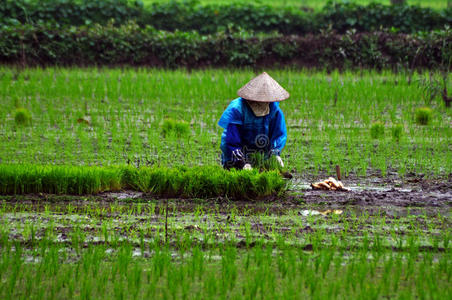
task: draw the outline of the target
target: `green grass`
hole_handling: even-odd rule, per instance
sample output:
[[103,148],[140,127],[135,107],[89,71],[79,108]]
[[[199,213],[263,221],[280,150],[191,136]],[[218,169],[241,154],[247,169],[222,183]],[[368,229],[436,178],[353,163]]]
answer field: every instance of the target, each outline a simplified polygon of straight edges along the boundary
[[214,167],[175,168],[155,167],[145,167],[137,168],[129,166],[119,167],[71,166],[8,165],[0,164],[0,194],[26,194],[33,193],[68,194],[75,195],[94,194],[107,191],[117,191],[124,189],[139,191],[156,196],[193,198],[226,197],[237,199],[250,199],[267,196],[274,196],[284,191],[286,185],[284,179],[275,171],[260,173],[256,170],[248,171],[227,171],[218,166]]
[[[243,1],[225,0],[200,0],[200,3],[205,4],[227,4],[236,2],[239,3],[262,4],[267,5],[278,7],[308,7],[317,10],[321,9],[328,1],[324,0],[263,0],[253,1],[247,0]],[[437,9],[447,8],[447,0],[407,0],[407,3],[411,5],[418,5],[424,7],[429,7]],[[368,4],[372,2],[387,4],[390,4],[390,0],[352,0],[348,1],[360,4]],[[152,3],[157,3],[168,2],[168,0],[143,0],[143,2],[146,6]]]
[[[137,69],[28,69],[21,71],[3,67],[0,71],[0,162],[10,164],[115,165],[204,166],[220,165],[220,138],[222,130],[217,123],[223,111],[241,86],[256,74],[249,70],[206,70],[200,71]],[[394,170],[402,175],[407,172],[421,172],[429,176],[446,176],[452,172],[452,158],[449,154],[452,141],[451,110],[445,108],[440,96],[427,105],[433,110],[430,126],[418,126],[415,121],[415,109],[426,105],[420,80],[429,74],[409,74],[371,71],[332,73],[309,71],[267,70],[292,96],[280,104],[287,121],[288,142],[281,154],[287,168],[305,176],[310,176],[327,173],[334,174],[334,165],[339,164],[345,175],[354,174],[365,176],[368,172]],[[388,136],[375,144],[369,133],[373,120],[381,120],[389,133],[395,124],[403,124],[403,138],[398,142]],[[190,133],[184,137],[170,136],[163,138],[161,126],[166,118],[183,121],[190,125]],[[16,107],[25,107],[33,116],[33,126],[16,126],[14,112]],[[79,122],[81,117],[88,122]]]

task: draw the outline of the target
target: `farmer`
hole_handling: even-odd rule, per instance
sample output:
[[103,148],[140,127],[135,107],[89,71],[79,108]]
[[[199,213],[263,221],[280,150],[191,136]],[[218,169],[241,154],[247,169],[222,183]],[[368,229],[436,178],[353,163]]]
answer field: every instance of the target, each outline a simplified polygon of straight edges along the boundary
[[263,153],[266,159],[275,154],[277,162],[282,166],[285,166],[280,156],[281,152],[285,145],[287,137],[284,115],[279,106],[279,101],[283,101],[289,97],[289,93],[277,83],[277,82],[265,72],[250,81],[238,91],[239,98],[232,101],[223,113],[218,123],[224,130],[221,139],[222,163],[224,168],[252,169],[251,163],[250,154],[258,152]]

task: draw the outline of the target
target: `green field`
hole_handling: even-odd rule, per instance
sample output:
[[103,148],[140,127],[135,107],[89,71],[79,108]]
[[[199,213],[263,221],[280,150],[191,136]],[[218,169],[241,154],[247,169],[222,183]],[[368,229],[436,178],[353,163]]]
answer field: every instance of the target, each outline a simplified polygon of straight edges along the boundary
[[[263,0],[251,1],[247,0],[243,1],[225,0],[200,0],[199,2],[203,4],[225,4],[236,3],[263,4],[278,7],[309,7],[317,10],[322,8],[328,1],[322,0]],[[429,7],[437,9],[442,9],[447,7],[447,0],[408,0],[407,3],[411,5],[418,5],[424,7]],[[352,2],[360,4],[367,4],[372,2],[386,4],[390,4],[390,0],[351,0],[347,2]],[[144,5],[148,5],[152,3],[156,3],[169,2],[168,0],[143,0]],[[335,2],[341,2],[340,0]]]
[[[231,100],[236,98],[236,90],[256,74],[251,71],[208,70],[188,72],[181,70],[170,71],[147,69],[29,69],[20,71],[3,67],[0,71],[0,119],[0,163],[23,163],[89,165],[121,165],[125,164],[175,166],[220,165],[219,149],[221,129],[217,124],[222,112]],[[288,141],[282,155],[289,169],[303,176],[332,173],[336,164],[341,165],[345,173],[363,176],[376,171],[385,175],[388,171],[398,172],[401,177],[408,172],[423,173],[428,176],[447,177],[452,171],[451,147],[452,143],[452,115],[438,96],[431,100],[423,83],[429,78],[428,74],[407,74],[379,73],[371,71],[336,73],[277,70],[268,72],[291,93],[291,98],[281,104],[288,126]],[[185,121],[189,129],[182,135],[164,135],[163,124],[166,118]],[[415,119],[416,109],[426,106],[432,108],[432,117],[427,125],[419,125]],[[24,107],[31,114],[31,123],[22,125],[15,121],[17,107]],[[372,136],[371,128],[375,122],[381,122],[384,132],[379,136]],[[439,73],[432,76],[439,80]]]
[[[294,179],[283,179],[278,172],[223,170],[220,166],[220,128],[217,123],[223,111],[241,86],[258,73],[251,70],[212,69],[191,71],[183,70],[80,68],[23,69],[2,67],[0,71],[0,212],[0,299],[7,299],[414,299],[448,299],[452,297],[450,175],[452,171],[452,114],[438,94],[443,81],[440,73],[400,73],[368,71],[327,72],[317,71],[267,70],[292,96],[280,104],[285,114],[288,130],[288,142],[281,156]],[[312,191],[307,183],[335,174],[335,165],[341,165],[344,182],[352,191]],[[445,85],[452,91],[450,77]]]

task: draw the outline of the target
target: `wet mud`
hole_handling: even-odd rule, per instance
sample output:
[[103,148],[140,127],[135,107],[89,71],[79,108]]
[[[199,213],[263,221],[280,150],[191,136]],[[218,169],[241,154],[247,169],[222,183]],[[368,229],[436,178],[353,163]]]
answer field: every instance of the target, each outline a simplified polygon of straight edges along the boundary
[[340,206],[354,205],[358,206],[403,207],[437,207],[446,209],[452,206],[452,180],[450,175],[448,179],[440,180],[424,179],[423,176],[412,176],[401,180],[397,178],[385,177],[371,177],[363,179],[352,178],[341,180],[350,191],[324,191],[314,190],[309,186],[309,182],[299,179],[294,180],[293,184],[289,192],[289,198],[301,200],[308,204]]

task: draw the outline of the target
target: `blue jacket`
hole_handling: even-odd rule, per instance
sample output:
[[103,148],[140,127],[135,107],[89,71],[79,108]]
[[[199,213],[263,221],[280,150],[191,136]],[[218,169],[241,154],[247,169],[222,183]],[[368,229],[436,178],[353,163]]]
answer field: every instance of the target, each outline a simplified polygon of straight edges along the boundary
[[267,154],[273,153],[279,155],[281,151],[284,147],[287,139],[287,132],[283,113],[279,107],[279,102],[269,102],[270,112],[267,116],[257,117],[255,115],[244,99],[238,98],[231,102],[222,115],[218,123],[224,130],[221,139],[222,163],[232,160],[232,150],[241,149],[245,155],[258,151],[262,151]]

